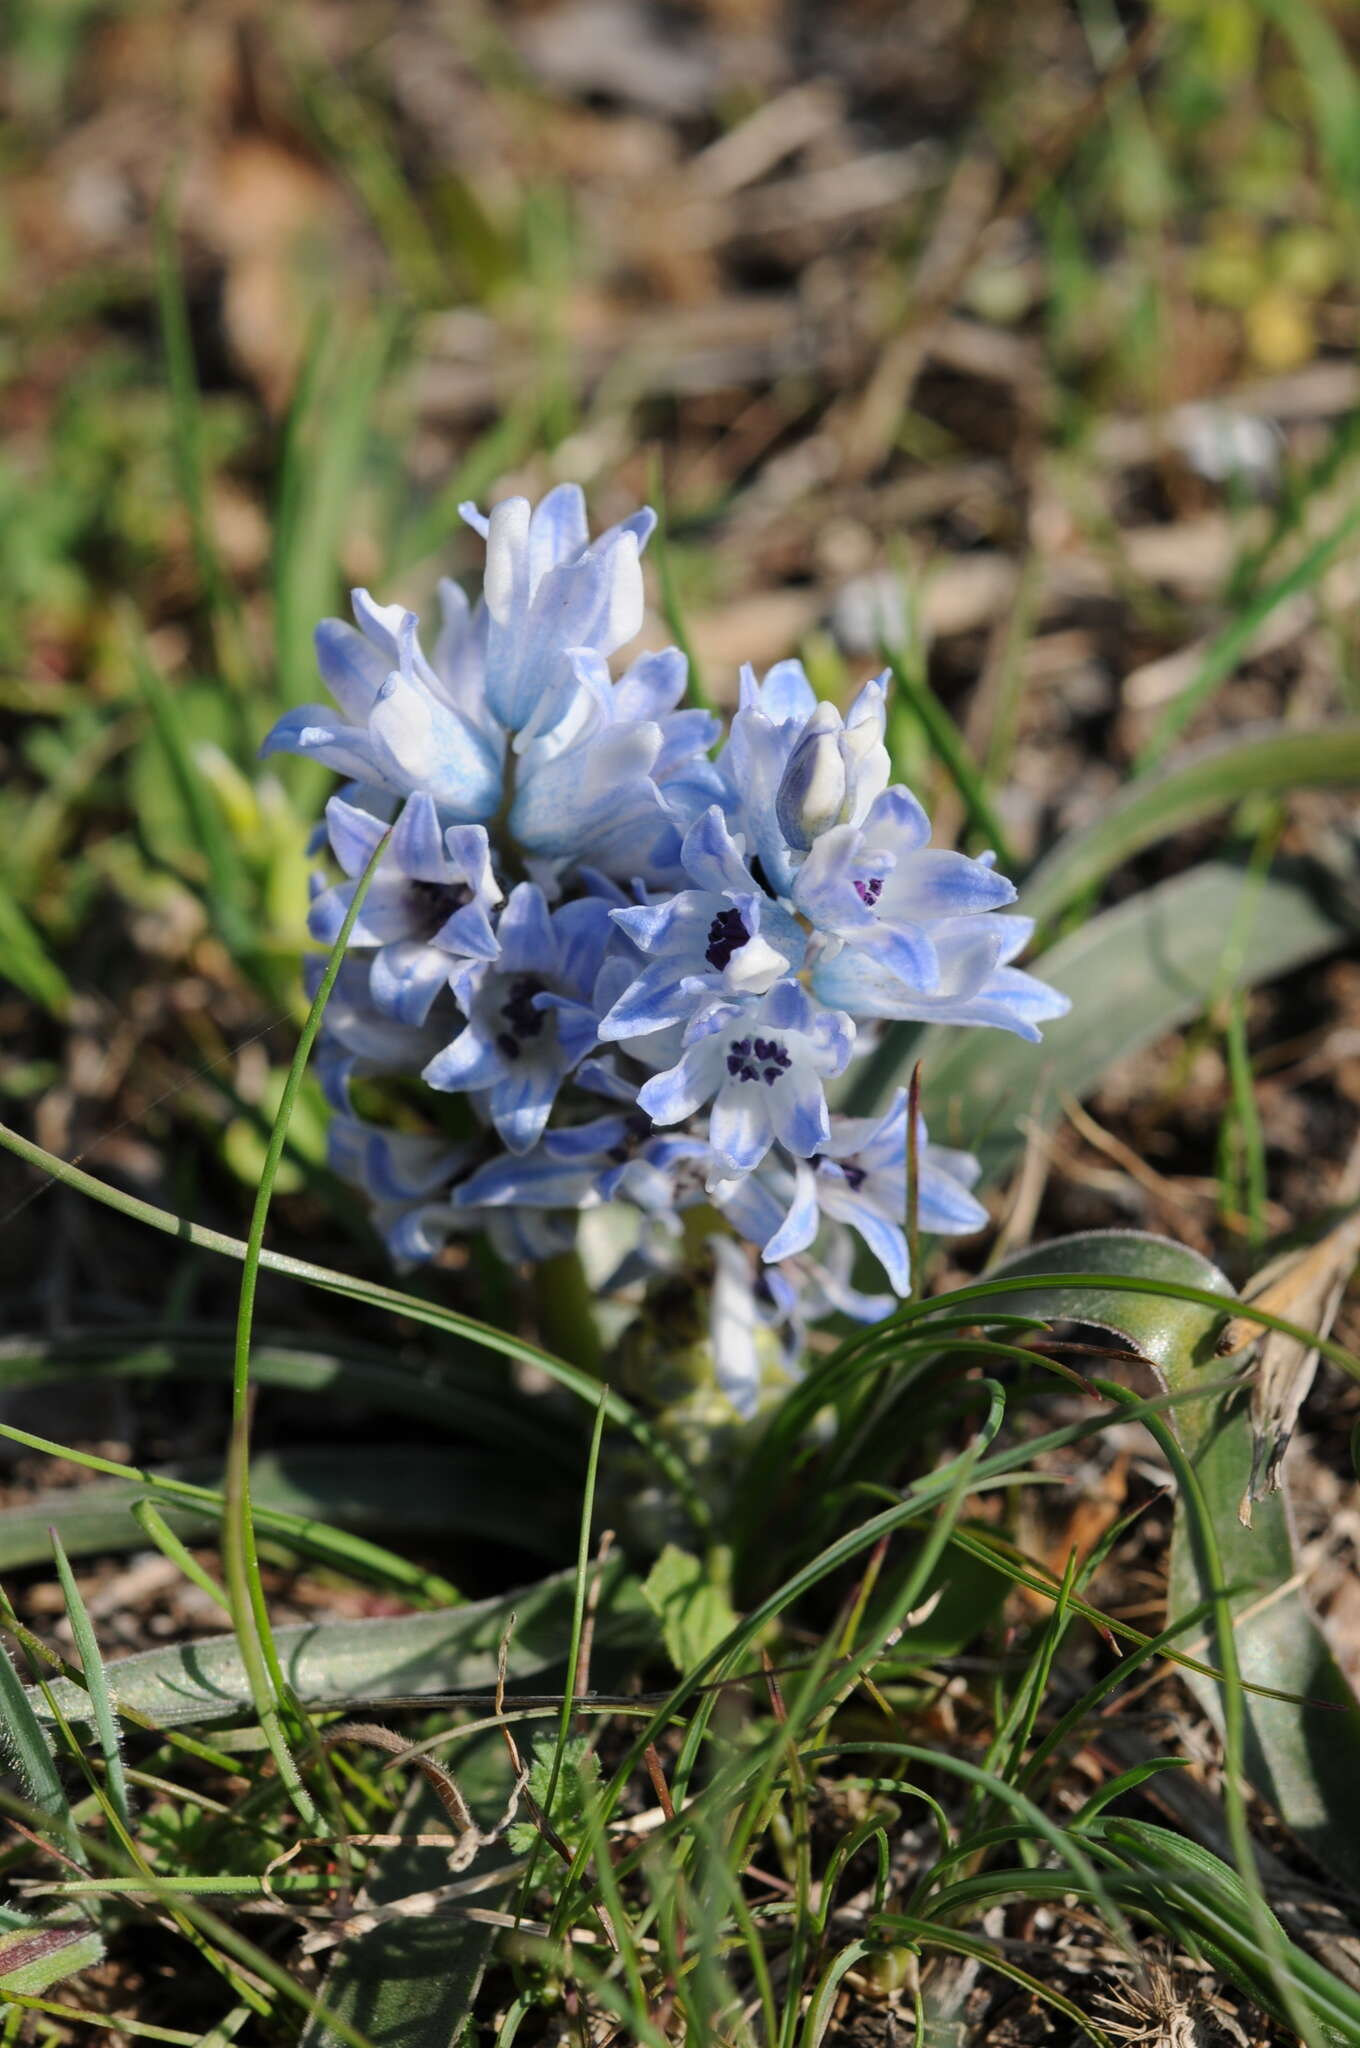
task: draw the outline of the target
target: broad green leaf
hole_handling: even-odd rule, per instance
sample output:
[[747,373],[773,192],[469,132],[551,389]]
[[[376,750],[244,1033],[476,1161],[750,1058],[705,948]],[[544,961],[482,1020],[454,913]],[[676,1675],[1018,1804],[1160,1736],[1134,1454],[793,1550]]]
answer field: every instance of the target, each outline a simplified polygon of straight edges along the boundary
[[69,1923],[37,1924],[0,1934],[0,1995],[9,1993],[38,1997],[56,1983],[101,1961],[105,1950],[99,1934],[84,1921]]
[[[1211,1403],[1187,1403],[1174,1410],[1174,1424],[1203,1487],[1236,1620],[1233,1641],[1243,1681],[1319,1703],[1309,1707],[1245,1692],[1246,1768],[1252,1784],[1323,1863],[1360,1889],[1360,1709],[1299,1587],[1287,1502],[1281,1493],[1259,1503],[1252,1530],[1243,1529],[1237,1514],[1251,1470],[1252,1442],[1248,1402],[1235,1394]],[[1187,1248],[1137,1232],[1092,1232],[1053,1241],[1000,1267],[995,1277],[1091,1272],[1093,1288],[1062,1285],[997,1297],[997,1303],[1117,1333],[1154,1367],[1168,1392],[1185,1393],[1215,1360],[1215,1345],[1225,1319],[1209,1307],[1156,1294],[1157,1281],[1194,1285],[1236,1299],[1218,1270]],[[1212,1590],[1197,1558],[1183,1503],[1175,1518],[1168,1606],[1170,1619],[1197,1607]],[[1222,1724],[1221,1693],[1216,1681],[1187,1670],[1184,1677],[1206,1710]],[[1099,1288],[1101,1274],[1148,1276],[1147,1295]],[[1212,1633],[1203,1655],[1216,1662]]]
[[[908,1620],[904,1623],[894,1656],[915,1666],[924,1667],[961,1653],[997,1618],[1011,1587],[1011,1578],[986,1558],[958,1546],[956,1529],[944,1557],[932,1570]],[[868,1628],[872,1636],[878,1612],[891,1606],[895,1584],[902,1583],[913,1568],[919,1545],[903,1544],[903,1556],[884,1593],[870,1604]]]
[[706,1658],[734,1627],[738,1618],[725,1589],[702,1559],[669,1542],[654,1562],[641,1591],[660,1620],[666,1649],[677,1671],[682,1674]]
[[1143,848],[1254,793],[1360,785],[1360,720],[1344,720],[1309,731],[1272,724],[1214,740],[1179,757],[1172,767],[1129,783],[1085,830],[1068,834],[1035,868],[1022,889],[1018,908],[1043,925]]
[[[1360,1893],[1360,1707],[1297,1580],[1298,1568],[1289,1502],[1284,1490],[1257,1502],[1250,1530],[1242,1526],[1238,1512],[1252,1466],[1252,1436],[1246,1397],[1222,1402],[1203,1422],[1190,1446],[1217,1539],[1224,1581],[1233,1590],[1234,1646],[1245,1683],[1284,1689],[1319,1703],[1305,1708],[1247,1693],[1245,1697],[1245,1764],[1251,1781],[1323,1866]],[[1168,1610],[1182,1613],[1208,1591],[1186,1518],[1178,1512],[1173,1529]],[[1187,1671],[1185,1680],[1211,1718],[1222,1724],[1221,1692],[1214,1682]]]
[[[1072,1012],[1046,1027],[1041,1046],[993,1031],[932,1028],[917,1036],[905,1055],[923,1062],[923,1105],[937,1142],[972,1144],[991,1176],[1004,1168],[1023,1142],[1019,1118],[1050,1126],[1060,1116],[1062,1095],[1087,1095],[1115,1061],[1142,1049],[1199,1014],[1218,994],[1272,979],[1339,947],[1360,930],[1360,907],[1344,901],[1336,878],[1312,863],[1281,863],[1265,877],[1250,877],[1232,863],[1204,864],[1097,916],[1033,963],[1034,971],[1072,998]],[[904,1049],[901,1040],[870,1057],[853,1099],[857,1109],[878,1103],[903,1067]]]
[[[327,2008],[382,2048],[452,2048],[461,2041],[497,1933],[493,1927],[447,1911],[430,1915],[394,1918],[355,1935],[336,1949],[321,1992]],[[499,1731],[490,1731],[444,1757],[478,1826],[489,1832],[501,1819],[512,1787],[509,1760]],[[379,1909],[450,1882],[450,1857],[445,1850],[408,1841],[385,1851],[356,1903],[356,1912]],[[427,1780],[417,1777],[393,1820],[393,1832],[410,1837],[447,1832],[449,1820]],[[505,1911],[512,1891],[511,1857],[503,1840],[480,1849],[468,1876],[489,1881],[474,1900],[484,1910]],[[335,2048],[339,2038],[332,2028],[315,2019],[305,2025],[298,2048]]]
[[[1113,1333],[1154,1366],[1177,1392],[1192,1383],[1194,1369],[1216,1363],[1215,1342],[1237,1297],[1228,1279],[1209,1261],[1188,1248],[1153,1234],[1130,1230],[1102,1230],[1059,1237],[999,1264],[988,1276],[991,1280],[1091,1273],[1090,1287],[1058,1283],[1050,1288],[1026,1286],[979,1303],[980,1321],[993,1313],[1034,1315],[1047,1322],[1072,1321]],[[1156,1291],[1158,1281],[1205,1290],[1224,1296],[1223,1311]],[[1148,1293],[1099,1286],[1101,1275],[1148,1280]]]
[[[491,1694],[496,1684],[498,1648],[513,1618],[506,1669],[512,1686],[561,1665],[569,1634],[576,1576],[568,1571],[515,1593],[441,1612],[280,1627],[274,1638],[291,1688],[304,1703],[318,1705],[467,1691]],[[228,1718],[249,1705],[250,1697],[237,1643],[226,1635],[138,1654],[106,1664],[106,1675],[115,1706],[141,1713],[160,1726],[178,1726]],[[635,1581],[617,1561],[604,1566],[595,1641],[599,1648],[626,1650],[653,1641],[656,1628]],[[74,1721],[86,1722],[89,1702],[79,1685],[59,1680],[50,1688],[61,1711]],[[41,1718],[47,1711],[41,1693],[19,1694]]]
[[[287,1542],[287,1531],[270,1516],[287,1515],[363,1532],[399,1532],[427,1536],[457,1531],[507,1543],[549,1558],[561,1555],[572,1525],[551,1492],[531,1486],[506,1462],[438,1446],[313,1447],[265,1454],[252,1462],[252,1493],[261,1512],[261,1534]],[[146,1537],[130,1508],[150,1492],[146,1481],[109,1479],[29,1497],[0,1512],[0,1570],[32,1564],[51,1555],[47,1531],[55,1526],[71,1556],[142,1547]],[[215,1541],[216,1502],[203,1513],[159,1496],[159,1504],[175,1532],[196,1541]],[[221,1465],[193,1463],[171,1467],[147,1475],[220,1489]]]

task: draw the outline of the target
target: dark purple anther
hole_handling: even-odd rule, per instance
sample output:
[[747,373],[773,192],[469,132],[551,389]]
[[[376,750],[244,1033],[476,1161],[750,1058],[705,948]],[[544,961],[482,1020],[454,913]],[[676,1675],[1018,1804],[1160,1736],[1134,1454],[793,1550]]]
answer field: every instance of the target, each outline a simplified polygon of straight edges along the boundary
[[509,995],[501,1006],[501,1015],[509,1029],[499,1034],[496,1041],[498,1049],[507,1060],[514,1061],[520,1057],[524,1040],[540,1037],[544,1023],[544,1013],[534,1007],[533,998],[542,991],[543,983],[533,976],[521,976],[512,981]]
[[862,902],[868,907],[876,905],[882,892],[883,882],[881,877],[855,878],[854,886]]
[[728,1076],[741,1081],[763,1080],[769,1086],[791,1067],[790,1056],[778,1040],[758,1038],[730,1042],[727,1063]]
[[472,890],[460,884],[446,884],[414,879],[409,885],[411,911],[417,930],[416,935],[429,941],[456,911],[466,906],[472,899]]
[[732,908],[714,916],[709,929],[705,958],[716,971],[724,970],[735,953],[748,943],[750,935],[738,910]]

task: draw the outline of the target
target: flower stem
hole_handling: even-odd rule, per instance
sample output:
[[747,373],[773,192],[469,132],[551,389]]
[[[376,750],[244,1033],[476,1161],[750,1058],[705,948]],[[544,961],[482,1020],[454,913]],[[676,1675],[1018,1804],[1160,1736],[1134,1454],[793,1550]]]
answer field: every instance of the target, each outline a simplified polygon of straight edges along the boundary
[[572,1249],[544,1261],[534,1269],[535,1301],[540,1337],[545,1347],[595,1376],[602,1377],[603,1352],[593,1310],[593,1299],[578,1252]]

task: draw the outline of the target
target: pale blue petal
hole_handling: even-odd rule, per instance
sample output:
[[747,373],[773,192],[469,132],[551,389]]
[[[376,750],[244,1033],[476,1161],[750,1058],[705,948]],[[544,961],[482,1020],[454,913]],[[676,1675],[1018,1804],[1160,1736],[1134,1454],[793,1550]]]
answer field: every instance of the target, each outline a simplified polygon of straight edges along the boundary
[[713,1204],[739,1233],[751,1243],[763,1244],[774,1237],[784,1222],[786,1210],[769,1183],[769,1176],[763,1170],[735,1179],[723,1179],[711,1187]]
[[713,1092],[723,1065],[722,1049],[706,1039],[687,1050],[674,1068],[654,1076],[639,1090],[638,1103],[657,1125],[670,1125],[683,1122],[706,1102]]
[[564,985],[583,999],[591,998],[608,947],[614,936],[609,904],[597,898],[582,898],[564,905],[556,912],[553,920],[560,960],[560,974]]
[[550,570],[580,555],[589,543],[589,532],[584,494],[578,484],[568,482],[556,486],[539,503],[531,514],[528,531],[528,580],[531,591]]
[[520,883],[511,892],[501,913],[497,932],[501,955],[501,971],[507,974],[544,974],[556,971],[558,950],[552,922],[542,890],[532,883]]
[[817,1199],[816,1177],[812,1168],[800,1160],[795,1170],[795,1187],[794,1198],[779,1228],[764,1245],[762,1256],[769,1263],[799,1254],[814,1242],[820,1222],[820,1212]]
[[440,884],[448,879],[448,863],[436,805],[430,795],[418,793],[408,799],[393,830],[392,848],[393,856],[404,873],[416,880]]
[[500,1077],[505,1064],[499,1053],[475,1029],[467,1028],[431,1059],[422,1071],[422,1078],[430,1086],[444,1093],[491,1087]]
[[789,978],[776,983],[765,996],[759,1012],[761,1025],[808,1035],[814,1030],[822,1014],[799,983]]
[[339,619],[327,618],[315,628],[314,642],[319,672],[324,683],[351,723],[362,726],[392,663],[352,626]]
[[611,1041],[648,1034],[684,1020],[694,1008],[695,994],[683,986],[674,966],[668,959],[648,963],[602,1018],[598,1033],[602,1040]]
[[385,681],[370,718],[370,739],[384,779],[398,789],[426,791],[456,822],[469,822],[490,816],[500,802],[501,768],[491,744],[459,715],[432,696],[428,691],[395,670]]
[[750,892],[757,887],[747,865],[738,851],[721,809],[715,804],[696,820],[685,835],[682,850],[682,860],[687,872],[699,888],[715,895],[731,892]]
[[580,1162],[554,1160],[540,1148],[533,1155],[501,1157],[480,1168],[454,1191],[454,1203],[461,1206],[502,1206],[518,1204],[543,1208],[579,1208],[593,1183],[594,1172],[583,1169]]
[[904,1229],[883,1215],[872,1202],[854,1193],[847,1186],[823,1193],[823,1205],[829,1215],[847,1223],[856,1230],[881,1266],[895,1292],[901,1297],[909,1293],[910,1279],[908,1247]]
[[797,1157],[808,1158],[821,1149],[829,1134],[829,1120],[823,1087],[819,1076],[796,1064],[777,1086],[769,1091],[775,1134],[786,1148]]
[[417,1025],[424,1023],[437,996],[448,984],[449,957],[433,946],[409,939],[382,947],[374,957],[370,977],[370,986],[374,1002],[384,1013],[403,1023]]
[[558,1075],[554,1069],[537,1061],[521,1060],[510,1067],[490,1090],[488,1107],[497,1131],[510,1151],[517,1154],[529,1152],[542,1136],[557,1093]]
[[928,816],[916,797],[904,785],[891,785],[877,797],[865,818],[863,828],[866,844],[876,847],[889,847],[899,855],[926,847],[932,830]]
[[[687,677],[687,660],[681,649],[671,647],[645,653],[632,663],[613,689],[613,716],[619,720],[660,720],[665,714],[672,713],[684,694]],[[697,720],[718,730],[718,722],[701,710],[676,713],[677,718],[693,722]],[[699,727],[692,724],[685,729],[698,731]]]
[[830,828],[818,836],[796,876],[791,897],[798,910],[814,924],[831,932],[847,932],[874,927],[877,921],[874,912],[855,890],[855,879],[873,871],[864,851],[864,833],[850,824]]
[[786,659],[775,664],[768,670],[760,687],[760,708],[766,716],[777,724],[795,720],[801,724],[814,713],[818,701],[801,662],[796,659]]
[[[401,875],[379,872],[370,885],[361,913],[351,932],[350,944],[358,948],[381,945],[409,936],[411,927],[409,884]],[[359,884],[347,881],[319,894],[308,909],[308,930],[318,943],[329,946],[335,944]]]
[[362,874],[388,827],[385,822],[368,811],[349,804],[339,796],[332,796],[326,805],[325,814],[329,844],[337,861],[347,876],[355,880]]
[[887,879],[879,906],[894,922],[976,914],[1000,908],[1016,899],[1013,884],[982,864],[956,852],[926,848],[905,859]]
[[742,1176],[753,1170],[768,1151],[774,1135],[771,1122],[771,1091],[758,1084],[738,1083],[720,1089],[714,1102],[709,1121],[709,1142],[713,1152],[727,1173]]
[[463,906],[449,916],[430,943],[448,953],[454,953],[489,961],[498,958],[500,948],[495,931],[483,906],[475,902]]
[[381,782],[385,779],[367,733],[358,727],[341,724],[329,706],[310,704],[296,708],[279,719],[258,750],[261,759],[284,750],[317,761],[343,775],[363,783]]
[[990,1221],[987,1210],[958,1182],[932,1164],[928,1152],[921,1158],[918,1180],[918,1217],[922,1229],[943,1235],[966,1235],[985,1228]]
[[614,922],[643,953],[653,953],[664,943],[677,917],[683,917],[688,908],[683,894],[652,904],[629,906],[613,910],[611,914]]
[[910,987],[928,994],[939,988],[941,976],[939,959],[929,934],[918,925],[882,922],[873,933],[850,942],[850,948],[858,954],[868,950],[878,965]]

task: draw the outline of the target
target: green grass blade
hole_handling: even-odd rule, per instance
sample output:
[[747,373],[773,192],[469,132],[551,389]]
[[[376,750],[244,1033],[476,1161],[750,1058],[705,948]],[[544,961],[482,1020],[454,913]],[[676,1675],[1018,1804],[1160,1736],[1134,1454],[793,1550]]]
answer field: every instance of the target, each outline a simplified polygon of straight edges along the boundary
[[1303,788],[1344,788],[1360,783],[1360,720],[1343,720],[1309,731],[1273,725],[1214,739],[1178,759],[1172,766],[1134,781],[1113,798],[1090,827],[1066,836],[1036,867],[1023,886],[1018,908],[1044,925],[1099,884],[1117,867],[1151,844],[1255,793],[1289,794]]
[[[495,1928],[461,1916],[396,1917],[342,1942],[336,1949],[321,1990],[328,2011],[361,2028],[383,2048],[450,2048],[466,2038],[473,2003],[496,1938]],[[391,1823],[394,1834],[426,1838],[383,1851],[356,1902],[356,1911],[378,1910],[449,1881],[449,1855],[427,1839],[448,1827],[447,1816],[424,1777],[417,1776]],[[510,1785],[508,1759],[499,1731],[493,1730],[461,1747],[451,1763],[460,1790],[478,1825],[490,1829],[505,1808]],[[500,1841],[479,1852],[475,1872],[488,1881],[475,1904],[495,1912],[507,1908],[513,1882],[508,1849]],[[304,2027],[298,2048],[335,2048],[337,2037],[329,2022],[313,2017]]]
[[[261,1530],[286,1546],[288,1531],[310,1531],[316,1540],[304,1553],[336,1566],[360,1564],[359,1554],[345,1549],[346,1536],[426,1541],[455,1535],[505,1544],[550,1563],[559,1559],[571,1539],[568,1506],[551,1493],[546,1499],[512,1463],[427,1444],[370,1446],[321,1445],[261,1454],[252,1459],[251,1486]],[[221,1468],[210,1461],[187,1461],[183,1465],[147,1473],[154,1492],[138,1477],[98,1479],[78,1488],[58,1487],[18,1501],[0,1512],[0,1572],[33,1565],[50,1555],[46,1531],[55,1526],[72,1557],[139,1547],[144,1537],[139,1509],[170,1516],[166,1532],[172,1542],[188,1535],[201,1542],[213,1539],[203,1519],[222,1509]],[[400,1560],[396,1582],[380,1573],[378,1583],[409,1595],[419,1568]],[[456,1588],[438,1574],[423,1575],[427,1597],[438,1586],[443,1598],[457,1600]],[[359,1576],[371,1580],[381,1552],[374,1550]],[[195,1490],[187,1497],[172,1490],[178,1480]]]
[[70,1851],[75,1839],[70,1806],[58,1770],[52,1745],[40,1722],[35,1704],[15,1669],[6,1645],[0,1640],[0,1753],[6,1766],[15,1772],[29,1800],[49,1820],[53,1838]]
[[[413,1321],[467,1340],[493,1353],[535,1366],[593,1409],[600,1398],[600,1382],[568,1362],[512,1334],[396,1288],[347,1275],[303,1259],[262,1250],[258,1263],[263,1267],[346,1298],[400,1314]],[[244,1260],[247,1246],[240,1240],[197,1224],[115,1188],[0,1124],[0,1146],[56,1181],[76,1189],[132,1219],[193,1246]],[[708,1527],[712,1515],[683,1459],[655,1433],[623,1397],[611,1390],[606,1395],[609,1422],[628,1431],[665,1476],[699,1528]]]
[[143,1533],[179,1571],[225,1614],[229,1615],[228,1599],[224,1588],[203,1568],[170,1526],[152,1501],[141,1499],[132,1503],[131,1514]]
[[49,1531],[59,1578],[89,1698],[91,1717],[105,1767],[105,1790],[116,1819],[126,1831],[131,1823],[119,1731],[108,1691],[104,1663],[89,1614],[56,1529]]
[[1135,764],[1135,774],[1142,775],[1160,761],[1174,740],[1242,661],[1260,627],[1282,603],[1315,586],[1329,565],[1360,528],[1360,505],[1351,505],[1331,530],[1308,549],[1300,560],[1233,617],[1211,644],[1196,675],[1167,706]]
[[1005,829],[993,806],[982,775],[959,728],[930,686],[921,663],[913,661],[906,651],[885,647],[883,652],[900,699],[918,721],[934,751],[952,779],[963,802],[971,829],[993,849],[1003,870],[1010,871],[1016,864]]
[[[311,1557],[349,1575],[425,1601],[441,1604],[459,1599],[457,1591],[444,1578],[361,1537],[326,1526],[311,1514],[295,1514],[261,1505],[256,1522],[298,1555]],[[8,1424],[0,1424],[0,1437],[47,1455],[76,1463],[89,1470],[132,1483],[127,1489],[126,1504],[143,1494],[172,1509],[198,1513],[220,1524],[226,1499],[222,1490],[126,1465],[52,1441]],[[62,1520],[68,1543],[74,1548],[80,1510],[65,1499],[49,1501],[45,1518]],[[117,1526],[96,1509],[94,1548],[117,1537]]]
[[0,882],[0,958],[4,961],[3,978],[28,995],[58,1020],[65,1014],[71,992],[67,979],[48,953],[45,944],[23,909],[4,885]]

